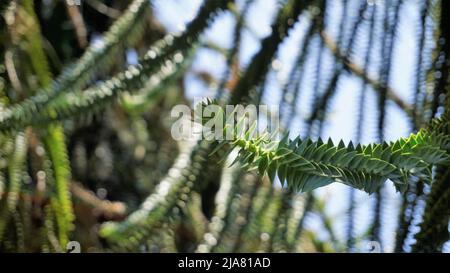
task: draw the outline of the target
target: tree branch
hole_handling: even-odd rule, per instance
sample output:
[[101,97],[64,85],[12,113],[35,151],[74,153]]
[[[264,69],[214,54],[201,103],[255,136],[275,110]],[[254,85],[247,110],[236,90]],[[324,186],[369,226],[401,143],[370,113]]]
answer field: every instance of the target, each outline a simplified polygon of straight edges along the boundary
[[[376,79],[366,74],[362,68],[344,56],[346,55],[342,51],[333,40],[325,31],[321,31],[320,36],[325,44],[337,59],[341,61],[346,69],[362,79],[369,84],[378,92],[380,91],[382,87],[380,82]],[[388,98],[394,102],[398,107],[405,111],[408,116],[412,117],[412,106],[399,97],[392,87],[388,86],[387,89],[387,94]]]

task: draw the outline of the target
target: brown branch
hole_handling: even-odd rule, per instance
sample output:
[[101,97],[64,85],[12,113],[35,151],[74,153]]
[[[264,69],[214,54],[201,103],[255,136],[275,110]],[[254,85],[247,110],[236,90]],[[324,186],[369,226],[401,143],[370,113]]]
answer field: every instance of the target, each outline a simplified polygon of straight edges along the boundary
[[95,209],[95,211],[102,215],[105,219],[120,219],[124,217],[126,210],[126,206],[121,202],[112,202],[108,200],[104,200],[97,197],[93,192],[86,189],[78,182],[72,181],[71,184],[71,192],[75,198],[81,201],[85,204]]
[[[370,85],[378,92],[382,89],[381,83],[376,79],[366,74],[362,68],[347,58],[346,58],[344,53],[342,51],[333,40],[325,31],[321,31],[320,35],[326,46],[328,47],[335,57],[341,61],[346,69],[350,71],[357,76],[361,78]],[[396,105],[406,112],[411,118],[412,114],[412,106],[399,97],[392,87],[388,86],[387,89],[387,95],[389,99],[393,101]]]
[[10,49],[5,52],[4,58],[4,62],[7,74],[11,84],[14,89],[15,90],[19,93],[23,93],[23,88],[20,80],[15,66],[13,53]]
[[87,37],[87,32],[85,24],[82,16],[78,7],[72,3],[68,2],[70,1],[65,1],[66,5],[67,12],[74,27],[78,42],[78,43],[81,48],[85,48],[88,44]]
[[[71,181],[71,192],[73,196],[84,204],[92,208],[97,216],[101,216],[105,219],[110,220],[121,220],[125,215],[126,211],[126,207],[124,203],[120,202],[114,202],[107,200],[103,200],[97,197],[93,192],[86,189],[78,182],[74,181]],[[49,199],[42,196],[40,194],[34,195],[27,193],[23,192],[18,195],[19,200],[27,201],[28,202],[32,202],[40,206],[44,206],[49,203]],[[9,192],[3,192],[0,197],[0,199],[7,198]]]
[[120,17],[121,13],[121,12],[115,9],[110,7],[103,3],[98,0],[86,0],[86,3],[94,9],[100,13],[105,15],[109,17],[114,19],[118,19]]

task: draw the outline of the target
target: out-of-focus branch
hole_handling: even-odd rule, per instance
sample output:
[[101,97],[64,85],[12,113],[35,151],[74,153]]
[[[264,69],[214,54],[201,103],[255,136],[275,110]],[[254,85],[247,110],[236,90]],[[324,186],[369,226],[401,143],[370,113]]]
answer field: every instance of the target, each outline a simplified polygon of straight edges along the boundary
[[13,52],[10,50],[6,50],[4,58],[4,62],[7,74],[13,88],[18,92],[22,93],[23,89],[15,67],[14,60]]
[[[376,91],[380,91],[382,87],[380,82],[366,74],[362,68],[344,56],[346,55],[342,51],[333,40],[325,31],[321,31],[320,35],[325,44],[338,60],[342,61],[345,68],[371,85]],[[388,98],[394,102],[398,106],[403,110],[410,116],[412,116],[412,106],[399,97],[393,89],[394,88],[387,86],[387,94]]]
[[111,18],[116,19],[120,17],[121,13],[121,12],[115,9],[110,7],[103,3],[98,0],[86,0],[86,3],[94,9],[100,13],[101,13]]
[[85,48],[88,44],[87,39],[87,32],[85,24],[83,18],[77,5],[74,4],[70,1],[65,1],[67,12],[74,27],[78,42],[78,43],[81,48]]
[[[73,181],[71,183],[71,192],[74,197],[75,198],[93,209],[96,215],[101,216],[108,220],[119,220],[125,218],[126,209],[126,205],[121,202],[112,202],[108,200],[103,200],[96,196],[93,192],[89,190],[84,188],[79,182]],[[25,200],[29,202],[33,202],[37,204],[42,205],[48,204],[48,199],[42,199],[42,196],[38,195],[31,195],[26,193],[22,193],[17,196],[21,200]],[[1,194],[0,199],[7,198],[8,194],[9,193],[5,192]]]
[[75,198],[94,209],[106,219],[120,219],[124,217],[126,210],[126,206],[121,202],[112,202],[108,200],[104,200],[97,197],[93,192],[86,189],[78,182],[72,181],[71,184],[71,192]]

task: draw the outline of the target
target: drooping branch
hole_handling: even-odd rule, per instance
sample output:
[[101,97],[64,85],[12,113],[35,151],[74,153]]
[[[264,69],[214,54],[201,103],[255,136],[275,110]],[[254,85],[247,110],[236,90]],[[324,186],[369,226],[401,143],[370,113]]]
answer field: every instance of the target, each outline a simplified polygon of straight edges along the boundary
[[[257,128],[256,121],[246,132],[244,119],[240,119],[237,125],[223,124],[223,133],[229,140],[219,140],[220,144],[217,149],[224,145],[228,145],[239,150],[237,159],[241,160],[244,166],[253,169],[258,169],[261,174],[266,174],[273,180],[277,176],[282,183],[286,183],[297,191],[310,191],[337,181],[370,193],[376,192],[387,179],[391,180],[399,191],[404,192],[408,185],[408,178],[417,177],[431,182],[431,166],[444,163],[449,159],[446,150],[450,148],[450,136],[440,132],[422,129],[416,134],[412,134],[407,138],[401,138],[394,142],[386,143],[354,146],[352,142],[345,146],[342,141],[336,146],[330,139],[326,142],[298,138],[291,140],[286,136],[280,141],[275,141],[268,133],[254,137]],[[202,119],[203,125],[212,122],[230,121],[230,117],[220,108],[215,107],[217,112],[213,119],[207,118]],[[203,103],[200,107],[208,107],[209,103]]]

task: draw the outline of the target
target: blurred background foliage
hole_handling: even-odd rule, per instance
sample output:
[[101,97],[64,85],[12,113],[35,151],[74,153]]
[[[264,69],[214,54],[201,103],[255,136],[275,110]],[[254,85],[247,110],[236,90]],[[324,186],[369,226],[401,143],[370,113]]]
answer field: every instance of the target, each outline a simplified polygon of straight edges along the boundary
[[[419,179],[411,179],[406,194],[393,194],[391,185],[386,185],[371,196],[342,185],[308,193],[297,193],[253,172],[244,171],[239,164],[228,167],[233,160],[220,161],[223,151],[209,157],[215,143],[176,141],[171,137],[171,108],[179,104],[193,105],[193,96],[225,97],[232,103],[279,104],[282,129],[315,139],[330,136],[361,142],[391,140],[427,126],[433,117],[450,115],[445,101],[450,87],[450,21],[445,16],[450,13],[450,2],[445,0],[281,0],[277,1],[247,0],[164,1],[132,0],[1,0],[0,8],[0,252],[65,252],[68,241],[78,241],[85,252],[366,252],[368,241],[378,241],[384,252],[449,252],[450,170],[444,166],[433,169],[432,186]],[[405,23],[414,34],[413,40],[402,41]],[[336,109],[351,109],[344,119],[334,119]],[[408,69],[395,64],[399,55],[410,61]],[[401,70],[412,70],[406,83]],[[448,125],[438,127],[439,132],[449,134]],[[397,90],[399,80],[404,91]],[[228,35],[226,43],[218,41]]]

